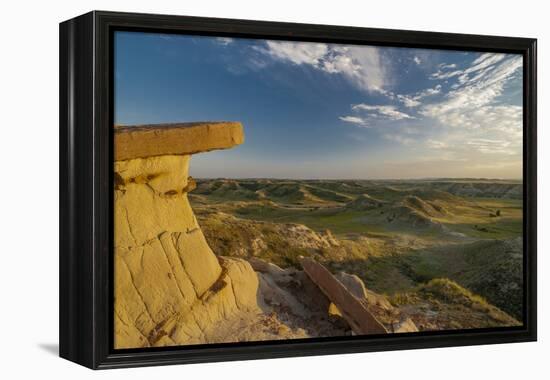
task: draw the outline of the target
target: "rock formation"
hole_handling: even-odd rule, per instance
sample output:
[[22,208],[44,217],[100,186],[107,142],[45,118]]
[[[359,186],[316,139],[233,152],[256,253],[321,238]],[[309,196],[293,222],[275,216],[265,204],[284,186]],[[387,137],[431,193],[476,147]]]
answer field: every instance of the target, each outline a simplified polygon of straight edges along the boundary
[[258,278],[247,261],[237,259],[218,260],[207,244],[187,199],[187,193],[195,184],[188,175],[190,154],[229,147],[242,143],[243,139],[242,126],[238,123],[208,123],[204,124],[185,124],[155,127],[133,127],[117,128],[115,135],[115,278],[115,348],[122,348],[205,342],[209,333],[208,328],[236,313],[259,313],[256,297]]
[[219,149],[226,149],[244,143],[244,135],[241,123],[231,122],[197,122],[193,123],[161,124],[134,126],[117,126],[115,136],[115,161],[119,161],[140,158],[169,155],[187,155]]
[[[207,243],[188,200],[188,192],[195,188],[195,182],[188,174],[190,155],[217,149],[226,149],[242,143],[244,139],[241,123],[232,122],[120,127],[115,128],[114,251],[114,345],[116,349],[158,346],[243,341],[301,338],[316,336],[340,336],[352,333],[348,322],[334,313],[329,313],[331,300],[312,282],[304,272],[294,268],[283,269],[275,265],[258,259],[216,256]],[[362,298],[351,288],[365,286],[359,278],[349,281],[342,277],[338,286],[348,301],[352,297]],[[373,298],[367,295],[356,307],[363,310]],[[378,331],[385,331],[388,327],[378,326]],[[297,235],[302,226],[294,226]],[[369,311],[376,315],[377,308]]]
[[312,281],[316,283],[322,291],[334,304],[339,312],[333,312],[343,316],[356,334],[387,334],[386,329],[357,297],[358,289],[364,288],[363,282],[350,282],[350,285],[358,285],[354,290],[354,292],[350,291],[350,286],[346,286],[332,275],[326,268],[312,259],[302,257],[300,260],[305,271]]

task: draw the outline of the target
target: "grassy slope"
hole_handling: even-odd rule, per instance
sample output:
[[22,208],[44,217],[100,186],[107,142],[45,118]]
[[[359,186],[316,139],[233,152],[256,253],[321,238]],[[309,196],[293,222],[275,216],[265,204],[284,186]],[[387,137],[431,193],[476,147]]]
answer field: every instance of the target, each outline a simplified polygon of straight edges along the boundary
[[453,281],[446,279],[434,279],[417,287],[406,293],[395,295],[389,299],[392,303],[408,310],[412,318],[420,330],[459,329],[516,326],[521,323],[496,307],[491,305],[483,298],[474,294]]
[[522,290],[523,274],[521,241],[517,239],[508,241],[496,240],[482,240],[471,243],[450,246],[436,247],[414,252],[403,258],[403,262],[409,267],[417,282],[425,282],[438,277],[447,277],[457,282],[478,294],[484,296],[488,301],[521,320],[522,306]]
[[[190,197],[202,227],[211,246],[218,253],[226,255],[258,256],[282,266],[295,266],[297,255],[310,255],[325,263],[334,272],[341,270],[359,275],[372,290],[396,297],[415,294],[417,303],[427,303],[433,309],[433,303],[427,301],[421,287],[439,278],[449,278],[456,285],[483,296],[491,303],[520,319],[521,313],[521,247],[504,241],[521,236],[522,218],[521,200],[497,197],[503,194],[517,194],[522,184],[505,182],[505,190],[497,183],[486,181],[472,185],[465,181],[446,181],[434,183],[425,181],[393,181],[389,182],[351,181],[200,180],[198,188]],[[291,223],[301,224],[311,228],[313,234],[330,230],[339,240],[338,246],[318,246],[310,241],[305,244],[285,230]],[[489,308],[483,308],[477,303],[449,306],[445,310],[455,316],[450,319],[456,324],[466,323],[466,312],[469,308],[483,314],[498,314],[491,305],[484,301]],[[479,316],[469,322],[487,326],[492,324]],[[480,198],[478,189],[487,189],[488,194],[497,198]],[[357,200],[375,199],[375,202],[353,202]],[[462,196],[473,188],[472,196]],[[447,301],[439,300],[440,305],[450,305]],[[440,293],[434,293],[433,298],[441,297]],[[440,189],[453,190],[457,195]]]

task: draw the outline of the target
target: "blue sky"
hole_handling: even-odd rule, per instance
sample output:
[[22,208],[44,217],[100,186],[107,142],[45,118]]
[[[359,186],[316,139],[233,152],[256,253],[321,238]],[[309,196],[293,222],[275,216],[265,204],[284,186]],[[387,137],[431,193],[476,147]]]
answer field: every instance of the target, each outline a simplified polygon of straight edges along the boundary
[[246,143],[233,149],[194,155],[191,162],[191,174],[196,177],[355,178],[363,179],[449,177],[522,178],[522,57],[517,55],[278,41],[118,32],[115,36],[115,123],[123,125],[214,120],[231,120],[243,122]]

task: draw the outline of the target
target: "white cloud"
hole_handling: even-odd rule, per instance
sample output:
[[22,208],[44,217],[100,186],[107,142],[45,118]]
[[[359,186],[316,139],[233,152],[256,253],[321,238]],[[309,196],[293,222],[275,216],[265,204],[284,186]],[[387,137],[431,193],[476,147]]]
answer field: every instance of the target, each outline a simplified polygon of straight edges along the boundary
[[419,106],[422,103],[417,99],[414,98],[416,97],[410,97],[412,96],[399,94],[397,95],[397,99],[403,103],[406,107],[410,108]]
[[501,96],[512,79],[521,74],[522,60],[521,56],[513,56],[489,53],[481,55],[456,75],[456,83],[450,86],[451,90],[438,101],[421,106],[419,113],[424,116],[435,121],[444,133],[441,141],[431,140],[426,141],[426,145],[433,149],[440,149],[445,146],[446,151],[450,151],[457,157],[469,158],[473,162],[482,162],[482,156],[491,155],[493,160],[521,160],[522,140],[523,110],[522,106],[503,102]]
[[414,139],[400,134],[389,134],[387,133],[383,135],[385,139],[399,143],[399,144],[407,146],[412,144],[416,141]]
[[416,113],[403,112],[393,105],[379,106],[360,104],[351,107],[355,111],[365,111],[367,115],[361,114],[371,122],[377,119],[395,120],[416,119],[423,123],[422,131],[414,139],[406,133],[402,124],[395,127],[394,132],[383,132],[382,137],[406,145],[423,144],[425,149],[432,149],[438,151],[438,156],[444,154],[454,161],[467,161],[473,163],[484,162],[484,156],[488,155],[495,163],[507,161],[514,165],[519,159],[521,163],[523,110],[521,105],[511,104],[501,97],[512,79],[521,76],[522,57],[500,54],[483,54],[463,68],[457,69],[456,63],[439,65],[436,77],[448,84],[450,90],[444,92],[442,84],[410,94],[395,94],[394,99],[410,109],[417,109]]
[[401,111],[396,107],[392,105],[371,105],[362,103],[358,104],[352,105],[351,109],[356,115],[339,116],[339,120],[364,128],[368,128],[372,126],[376,126],[379,121],[397,121],[407,119],[414,119],[414,117]]
[[441,91],[442,86],[439,84],[433,88],[429,88],[424,90],[419,93],[418,97],[421,98],[432,95],[439,94]]
[[356,116],[342,116],[338,118],[340,119],[340,120],[345,122],[357,125],[361,127],[368,127],[368,124],[366,120],[360,117]]
[[[441,64],[436,72],[430,75],[430,79],[435,79],[442,80],[457,77],[460,84],[463,84],[469,81],[473,82],[480,79],[491,70],[499,66],[497,64],[506,58],[507,54],[495,53],[484,53],[474,60],[468,68],[462,70],[456,69],[457,65],[455,64]],[[474,73],[474,78],[469,76]]]
[[[389,81],[387,69],[388,63],[383,62],[379,49],[375,47],[363,46],[361,47],[342,47],[337,49],[333,49],[334,55],[329,59],[325,61],[324,67],[328,72],[328,68],[334,68],[348,79],[353,84],[357,86],[362,90],[383,92]],[[346,62],[351,59],[352,64],[348,65],[340,63]]]
[[[515,106],[502,106],[497,109],[493,103],[503,92],[505,83],[523,66],[521,57],[509,58],[503,61],[502,57],[495,58],[491,56],[483,55],[472,63],[471,67],[461,72],[465,77],[459,81],[460,84],[450,91],[441,102],[424,106],[420,113],[426,116],[438,119],[447,125],[461,127],[470,127],[489,126],[489,122],[506,122],[496,111],[505,112],[508,117],[510,113],[515,114]],[[473,73],[475,77],[469,77]]]
[[481,139],[474,139],[466,142],[467,146],[480,152],[486,154],[501,154],[512,155],[517,153],[514,149],[510,149],[511,147],[511,143],[510,141],[490,139]]
[[457,67],[457,65],[453,63],[454,64],[448,64],[442,63],[437,66],[441,69],[453,69]]
[[397,98],[397,94],[394,93],[394,92],[387,90],[381,89],[379,92],[383,95],[387,97],[391,100],[395,100]]
[[443,149],[448,148],[448,144],[442,141],[435,140],[431,139],[429,139],[426,141],[426,145],[431,148],[434,149]]
[[255,50],[268,56],[275,60],[291,63],[297,65],[307,65],[330,74],[339,74],[343,76],[353,85],[364,91],[384,93],[384,89],[388,81],[386,66],[382,60],[379,49],[375,47],[365,46],[345,46],[316,43],[277,41],[268,41],[262,46],[254,46]]
[[[469,64],[441,63],[428,78],[436,81],[436,85],[413,93],[399,95],[388,89],[390,82],[390,72],[379,48],[346,46],[326,44],[279,41],[268,41],[254,47],[261,64],[256,66],[262,68],[276,61],[299,66],[306,66],[330,75],[340,75],[360,90],[384,96],[390,104],[382,105],[363,103],[352,105],[352,114],[339,116],[339,120],[361,128],[370,128],[379,125],[384,129],[373,128],[382,138],[405,145],[421,144],[420,149],[433,149],[438,157],[444,154],[454,161],[480,162],[482,156],[499,154],[509,160],[515,159],[522,146],[522,107],[504,103],[499,97],[504,94],[506,84],[513,78],[521,74],[522,57],[503,54],[481,54]],[[417,122],[420,132],[412,137],[404,130],[414,118]],[[415,55],[412,59],[416,64],[423,64],[424,56]]]
[[460,70],[459,70],[444,72],[440,70],[439,70],[436,72],[431,74],[430,78],[433,79],[446,79],[454,77],[462,74],[463,72]]
[[259,47],[256,49],[270,56],[275,59],[283,61],[288,61],[296,65],[307,64],[316,67],[320,65],[322,58],[328,53],[328,47],[326,44],[318,43],[304,43],[280,41],[266,41],[266,47]]
[[225,46],[226,46],[234,42],[234,40],[233,38],[225,37],[218,37],[214,40],[219,44]]
[[375,117],[383,117],[392,120],[411,119],[415,118],[405,113],[398,110],[397,107],[390,105],[369,105],[364,103],[362,104],[357,104],[352,106],[352,110],[357,111],[370,111],[368,115]]
[[465,73],[475,72],[493,65],[504,59],[506,56],[505,54],[491,53],[485,53],[472,62],[472,66],[465,70]]
[[428,96],[439,94],[441,91],[442,86],[438,84],[434,88],[430,88],[423,90],[411,95],[407,95],[399,94],[395,97],[407,107],[410,108],[416,107],[422,104],[420,100]]

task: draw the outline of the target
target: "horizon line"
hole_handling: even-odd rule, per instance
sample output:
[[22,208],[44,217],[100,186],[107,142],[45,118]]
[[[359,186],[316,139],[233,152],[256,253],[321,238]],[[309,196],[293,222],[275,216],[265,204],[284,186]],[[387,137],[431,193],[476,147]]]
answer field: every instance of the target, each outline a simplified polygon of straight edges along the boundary
[[446,180],[473,180],[496,181],[516,181],[523,182],[523,178],[499,178],[477,177],[429,177],[407,178],[301,178],[279,177],[219,177],[221,176],[213,177],[198,177],[191,176],[196,179],[221,180],[288,180],[319,181],[433,181],[437,180],[441,181]]

